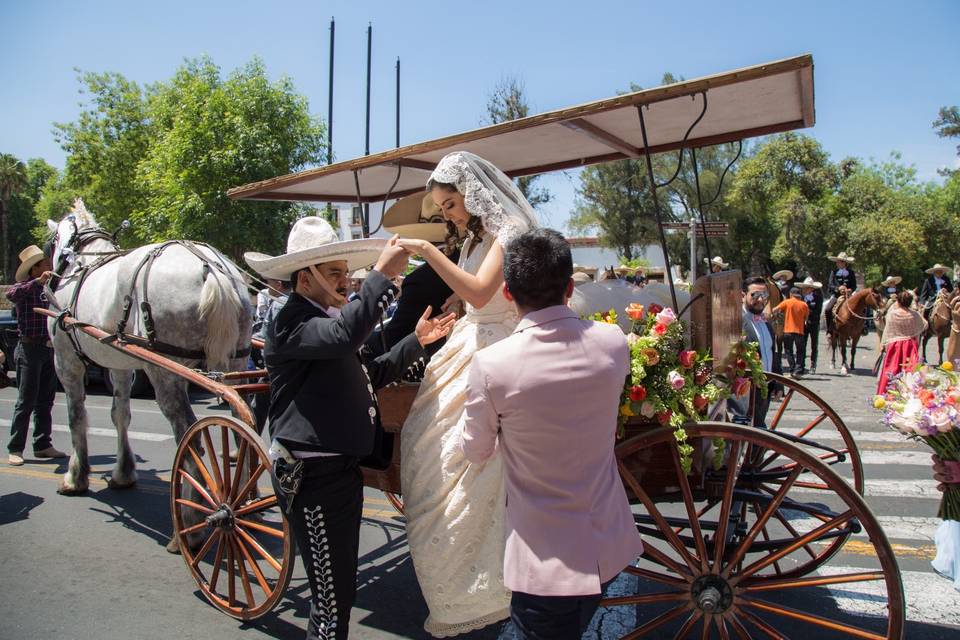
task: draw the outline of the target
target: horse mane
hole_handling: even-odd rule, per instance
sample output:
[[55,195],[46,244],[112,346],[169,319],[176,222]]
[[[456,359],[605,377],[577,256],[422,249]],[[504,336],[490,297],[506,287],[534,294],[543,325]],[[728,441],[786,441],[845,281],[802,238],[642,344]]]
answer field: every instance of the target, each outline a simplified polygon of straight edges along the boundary
[[92,214],[88,211],[82,198],[78,198],[74,201],[73,205],[67,215],[74,215],[76,222],[78,228],[96,227],[97,223]]

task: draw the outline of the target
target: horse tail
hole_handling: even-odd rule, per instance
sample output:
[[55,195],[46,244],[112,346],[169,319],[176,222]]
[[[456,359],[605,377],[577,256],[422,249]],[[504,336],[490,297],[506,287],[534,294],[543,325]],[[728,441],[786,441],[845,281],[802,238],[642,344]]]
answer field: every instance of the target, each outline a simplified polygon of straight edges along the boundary
[[207,369],[223,371],[227,369],[240,337],[240,325],[243,309],[242,304],[235,288],[228,282],[223,282],[215,269],[208,269],[201,292],[199,308],[199,319],[206,324],[206,333],[203,345]]

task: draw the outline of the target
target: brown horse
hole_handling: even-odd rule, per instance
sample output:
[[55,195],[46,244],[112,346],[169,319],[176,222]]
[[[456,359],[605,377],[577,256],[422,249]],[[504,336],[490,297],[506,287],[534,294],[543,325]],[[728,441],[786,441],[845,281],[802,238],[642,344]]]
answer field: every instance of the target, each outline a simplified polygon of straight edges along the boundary
[[927,362],[926,353],[926,347],[931,338],[936,338],[940,363],[943,364],[944,342],[951,334],[951,306],[958,292],[951,292],[941,289],[931,306],[927,317],[928,326],[922,338],[921,353],[923,360]]
[[779,287],[771,278],[766,277],[765,282],[769,298],[766,306],[764,310],[764,316],[768,318],[769,322],[774,334],[775,339],[779,342],[782,338],[784,325],[782,311],[775,314],[772,313],[773,309],[779,305],[783,300],[783,296]]
[[955,296],[951,308],[951,327],[946,349],[947,353],[946,359],[956,366],[960,360],[960,297]]
[[[833,327],[828,333],[828,341],[832,352],[831,363],[832,368],[836,368],[836,353],[839,346],[842,358],[841,375],[846,375],[849,370],[855,370],[855,357],[858,342],[863,333],[864,323],[866,319],[863,315],[867,307],[877,310],[882,305],[882,293],[876,289],[865,288],[852,294],[845,299],[838,302],[834,309],[834,316]],[[851,355],[849,369],[847,364],[846,349],[848,339],[851,344]]]

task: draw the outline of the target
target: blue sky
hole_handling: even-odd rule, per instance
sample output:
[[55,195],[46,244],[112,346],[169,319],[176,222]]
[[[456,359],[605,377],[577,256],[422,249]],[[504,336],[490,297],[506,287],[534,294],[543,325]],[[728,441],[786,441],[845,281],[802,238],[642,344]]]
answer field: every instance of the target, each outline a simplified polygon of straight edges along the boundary
[[[882,160],[895,150],[916,167],[922,179],[938,179],[936,168],[958,165],[954,141],[937,138],[931,127],[940,106],[960,104],[959,1],[843,2],[816,0],[800,3],[642,1],[464,2],[262,2],[201,0],[154,3],[89,0],[85,2],[0,0],[0,29],[4,63],[0,68],[0,150],[23,158],[40,157],[62,168],[65,155],[52,138],[51,122],[73,120],[79,112],[75,69],[117,72],[144,84],[169,78],[183,59],[207,53],[226,73],[259,54],[272,76],[289,75],[316,115],[326,116],[329,19],[337,17],[334,149],[338,160],[363,154],[365,31],[369,21],[374,27],[372,151],[394,147],[394,63],[399,56],[402,64],[402,145],[477,127],[492,87],[504,76],[515,75],[524,80],[534,113],[610,96],[634,82],[647,87],[658,84],[664,71],[690,78],[809,52],[814,55],[817,125],[807,132],[819,139],[835,160],[851,155]],[[575,173],[554,174],[545,181],[558,197],[542,211],[546,224],[563,228],[578,181]]]

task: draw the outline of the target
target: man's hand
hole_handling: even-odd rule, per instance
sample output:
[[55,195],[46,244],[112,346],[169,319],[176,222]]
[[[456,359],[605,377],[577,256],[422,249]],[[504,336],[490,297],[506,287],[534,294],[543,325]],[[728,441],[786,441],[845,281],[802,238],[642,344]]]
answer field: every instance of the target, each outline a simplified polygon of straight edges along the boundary
[[409,252],[402,246],[398,243],[399,235],[394,235],[388,242],[379,257],[374,269],[382,274],[388,279],[392,279],[403,273],[408,264]]
[[441,307],[441,312],[451,312],[456,314],[459,306],[462,301],[460,297],[456,293],[452,293],[446,300]]
[[55,274],[51,271],[44,271],[37,279],[41,284],[45,284],[50,281],[50,280]]
[[942,492],[945,491],[947,484],[960,484],[960,462],[954,461],[943,461],[937,455],[932,455],[934,478],[938,483],[937,489]]
[[417,323],[414,332],[420,344],[424,347],[445,337],[450,331],[454,325],[456,318],[455,314],[449,314],[431,319],[432,307],[428,305],[423,314]]

